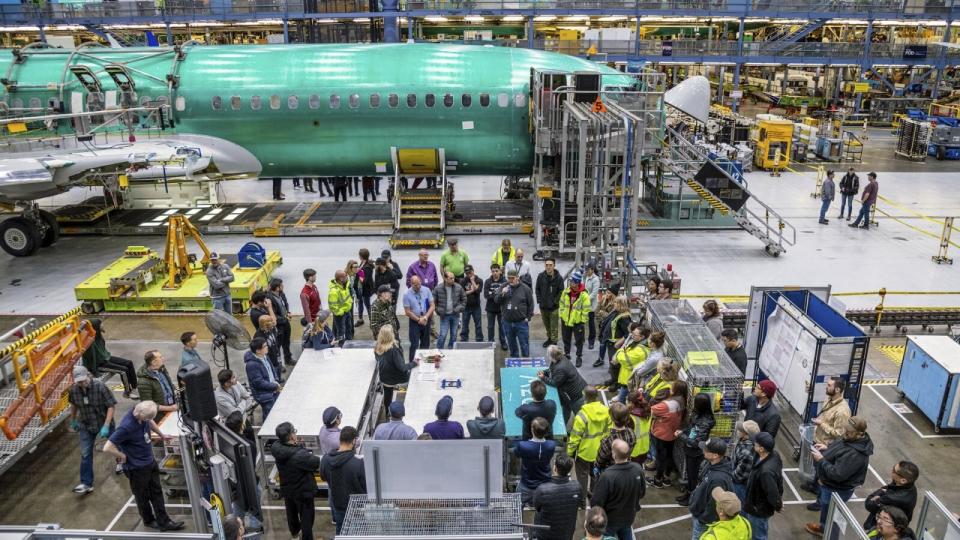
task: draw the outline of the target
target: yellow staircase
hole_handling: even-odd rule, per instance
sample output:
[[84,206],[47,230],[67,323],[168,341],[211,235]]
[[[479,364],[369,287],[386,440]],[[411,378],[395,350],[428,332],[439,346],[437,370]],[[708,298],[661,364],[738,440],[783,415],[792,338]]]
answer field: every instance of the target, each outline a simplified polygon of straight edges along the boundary
[[[452,192],[445,175],[443,153],[443,149],[393,149],[395,175],[394,184],[396,190],[393,203],[394,221],[394,230],[389,242],[392,248],[398,249],[439,248],[444,242],[445,215]],[[437,188],[402,189],[400,177],[406,177],[411,188],[417,176],[423,178],[425,183],[427,177],[437,177]]]
[[725,216],[729,214],[729,208],[697,182],[693,179],[687,179],[686,182],[689,187],[703,199],[713,208],[722,215]]

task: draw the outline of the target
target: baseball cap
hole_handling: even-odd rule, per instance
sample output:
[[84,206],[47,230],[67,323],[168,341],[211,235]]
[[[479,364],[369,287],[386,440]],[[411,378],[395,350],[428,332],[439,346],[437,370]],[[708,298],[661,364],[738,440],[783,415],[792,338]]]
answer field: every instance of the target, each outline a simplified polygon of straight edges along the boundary
[[218,252],[210,252],[209,256],[209,260],[219,260],[220,258],[220,254],[219,256]]
[[480,399],[478,407],[478,411],[482,414],[489,414],[493,412],[495,407],[494,400],[489,396],[485,396]]
[[715,438],[711,438],[706,441],[700,442],[698,447],[702,450],[723,456],[726,454],[727,446],[721,439]]
[[617,295],[619,295],[620,289],[620,285],[619,283],[615,283],[610,285],[607,289],[609,291],[616,296]]
[[341,411],[336,407],[332,406],[325,409],[323,413],[322,418],[324,425],[328,427],[332,427],[332,426],[341,415]]
[[391,255],[391,251],[388,249],[384,249],[381,253],[381,257],[385,259],[389,258]]
[[474,267],[473,266],[468,264],[469,265],[465,265],[464,270],[466,272],[470,272],[474,271]]
[[776,394],[777,390],[777,385],[772,381],[768,379],[759,382],[758,384],[762,391],[767,397],[769,399],[773,399]]
[[385,265],[386,263],[386,259],[382,257],[380,257],[375,260],[375,264],[378,265]]
[[718,486],[712,490],[711,495],[716,502],[719,509],[721,511],[727,516],[735,516],[741,512],[741,504],[739,499],[735,493],[729,491],[725,491],[722,487]]
[[389,407],[390,416],[396,418],[401,418],[405,416],[405,408],[403,403],[399,401],[392,401]]
[[378,294],[386,292],[392,292],[392,290],[390,286],[385,284],[378,287],[377,292]]
[[773,450],[775,443],[774,439],[772,435],[766,432],[757,432],[753,437],[753,441],[758,444],[769,452]]
[[88,370],[82,365],[76,365],[73,369],[73,378],[74,382],[80,382],[84,381],[89,380],[90,376]]

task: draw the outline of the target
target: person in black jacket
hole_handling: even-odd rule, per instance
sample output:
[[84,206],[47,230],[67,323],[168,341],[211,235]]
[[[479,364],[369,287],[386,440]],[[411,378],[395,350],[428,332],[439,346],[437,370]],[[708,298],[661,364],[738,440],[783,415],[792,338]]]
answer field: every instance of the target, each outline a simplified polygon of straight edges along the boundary
[[870,513],[863,525],[864,530],[868,531],[876,526],[876,518],[881,509],[892,506],[901,509],[907,517],[908,523],[912,518],[917,500],[917,489],[915,483],[919,475],[919,467],[910,461],[900,461],[893,467],[891,482],[867,496],[864,502],[866,510]]
[[844,209],[846,206],[847,212],[847,220],[852,219],[852,209],[853,201],[859,192],[859,177],[856,175],[854,167],[850,167],[847,174],[844,175],[840,181],[839,186],[840,192],[842,197],[840,207],[840,212],[839,219],[844,219]]
[[392,302],[395,307],[399,297],[399,278],[394,270],[389,265],[389,261],[381,257],[376,260],[373,276],[374,287],[377,291],[381,286],[386,285],[390,287],[392,294]]
[[515,415],[522,419],[522,440],[529,440],[532,436],[530,425],[533,420],[538,417],[544,418],[548,424],[546,439],[553,439],[552,427],[557,411],[557,404],[552,400],[546,400],[547,389],[544,382],[540,380],[533,380],[530,384],[530,390],[532,401],[521,405],[515,411]]
[[579,372],[558,346],[552,345],[547,348],[547,355],[550,361],[549,370],[537,372],[539,377],[546,384],[557,388],[563,417],[565,424],[569,422],[572,416],[578,413],[585,402],[582,393],[587,384]]
[[615,464],[607,468],[600,476],[591,498],[591,505],[602,507],[607,515],[608,521],[606,534],[622,540],[634,539],[633,524],[640,509],[640,501],[645,495],[646,483],[642,466],[630,460],[631,447],[622,439],[613,442],[613,455]]
[[536,511],[534,524],[550,526],[548,531],[537,531],[535,538],[542,540],[571,540],[575,532],[580,498],[580,488],[578,482],[570,482],[570,473],[574,465],[573,459],[564,453],[560,453],[554,458],[553,469],[554,474],[549,482],[542,484],[536,488],[532,498],[532,504]]
[[280,346],[282,350],[284,363],[290,365],[295,364],[290,348],[292,329],[290,321],[290,309],[288,300],[284,292],[282,279],[278,278],[272,278],[269,282],[267,295],[271,302],[274,312],[277,324],[278,336]]
[[695,396],[693,403],[693,410],[689,419],[689,424],[685,430],[676,430],[675,435],[683,445],[687,483],[686,493],[676,498],[677,503],[683,506],[689,505],[690,495],[696,488],[697,473],[704,458],[704,454],[699,445],[708,440],[715,425],[715,419],[713,413],[710,395],[704,393],[700,393]]
[[337,535],[341,531],[351,495],[367,493],[363,460],[354,455],[354,449],[358,436],[357,430],[350,425],[341,429],[339,450],[323,456],[320,462],[320,474],[322,479],[328,483],[331,495],[330,502]]
[[820,486],[818,501],[820,506],[820,516],[819,523],[806,523],[806,530],[815,535],[822,535],[830,500],[834,492],[845,502],[851,498],[855,488],[863,484],[869,467],[869,458],[873,452],[873,443],[867,432],[867,423],[865,419],[854,415],[848,422],[843,437],[836,440],[828,446],[816,444],[811,452]]
[[737,331],[732,329],[726,329],[721,332],[721,336],[720,340],[724,346],[725,350],[736,367],[744,374],[746,373],[748,361],[746,353],[740,339]]
[[755,421],[763,432],[771,434],[775,439],[781,425],[781,417],[778,409],[773,401],[777,391],[777,386],[773,381],[766,379],[755,384],[751,394],[743,399],[741,409],[746,411],[744,421],[751,420]]
[[547,336],[547,340],[543,343],[543,347],[557,344],[559,328],[559,319],[558,312],[560,295],[564,289],[563,278],[556,269],[556,261],[552,258],[546,258],[544,262],[545,271],[540,273],[537,277],[535,288],[536,297]]
[[[712,494],[714,488],[720,487],[725,491],[733,491],[733,468],[731,462],[725,457],[726,445],[721,439],[713,438],[699,444],[700,448],[707,463],[700,469],[696,488],[689,496],[689,510],[692,516],[693,526],[693,533],[692,538],[699,539],[706,530],[709,524],[719,520]],[[697,474],[688,470],[686,474]]]
[[315,514],[315,498],[317,487],[314,473],[321,468],[321,459],[299,443],[294,426],[288,421],[277,426],[276,433],[278,440],[270,448],[276,462],[279,476],[280,492],[284,499],[288,528],[292,537],[299,537],[303,540],[313,540],[313,526]]
[[501,310],[498,295],[500,288],[507,283],[506,279],[503,275],[501,267],[495,263],[490,266],[491,276],[484,281],[483,288],[483,296],[485,300],[485,309],[487,316],[487,336],[490,341],[494,341],[495,337],[494,333],[495,327],[499,335],[501,350],[506,351],[508,347],[502,323]]
[[774,439],[769,433],[759,432],[754,436],[754,450],[757,456],[757,460],[753,466],[746,482],[746,492],[743,503],[743,515],[751,524],[753,535],[753,540],[767,540],[769,518],[776,512],[781,511],[783,506],[782,497],[783,492],[782,461],[778,453],[774,452]]
[[369,314],[371,309],[371,296],[375,293],[374,282],[374,263],[370,258],[369,249],[363,248],[358,251],[359,263],[359,267],[357,276],[354,282],[355,291],[356,291],[358,319],[354,326],[358,327],[364,325],[364,309]]
[[466,422],[466,426],[471,439],[499,439],[501,440],[505,438],[505,422],[495,414],[495,400],[489,396],[483,396],[478,403],[478,411],[481,415]]
[[403,352],[396,340],[395,332],[392,326],[388,324],[382,326],[377,337],[377,342],[374,349],[375,357],[379,371],[379,379],[383,387],[383,405],[388,410],[392,400],[395,386],[406,384],[409,380],[411,370],[419,364],[416,358],[410,362],[405,362]]

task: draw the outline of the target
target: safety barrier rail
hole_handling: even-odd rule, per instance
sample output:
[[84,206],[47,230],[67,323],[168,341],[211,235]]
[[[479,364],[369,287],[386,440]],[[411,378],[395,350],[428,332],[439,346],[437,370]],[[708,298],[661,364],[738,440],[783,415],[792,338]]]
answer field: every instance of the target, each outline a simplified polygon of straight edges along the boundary
[[71,383],[71,370],[84,352],[93,342],[95,333],[89,322],[80,320],[80,310],[77,308],[51,321],[0,351],[0,359],[9,358],[18,395],[8,403],[0,416],[0,428],[8,440],[15,440],[23,429],[38,415],[44,425],[67,407],[66,392]]

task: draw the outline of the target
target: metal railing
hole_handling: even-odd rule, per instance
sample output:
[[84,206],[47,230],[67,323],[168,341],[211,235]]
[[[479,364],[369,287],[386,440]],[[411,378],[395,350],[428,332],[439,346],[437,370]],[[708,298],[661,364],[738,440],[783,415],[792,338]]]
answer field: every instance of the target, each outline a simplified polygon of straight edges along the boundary
[[[850,15],[864,18],[942,18],[960,14],[960,0],[788,0],[784,1],[772,0],[401,0],[397,5],[397,10],[415,14],[422,11],[475,12],[501,11],[538,13],[569,12],[646,15],[690,13],[717,16],[767,16],[786,15],[820,17],[830,14]],[[34,0],[20,4],[0,4],[0,24],[68,23],[72,22],[99,23],[144,20],[204,21],[229,20],[257,17],[301,18],[309,15],[329,15],[344,14],[377,16],[365,0],[239,0],[207,3],[199,0],[170,0],[90,1],[83,3],[44,3]]]

